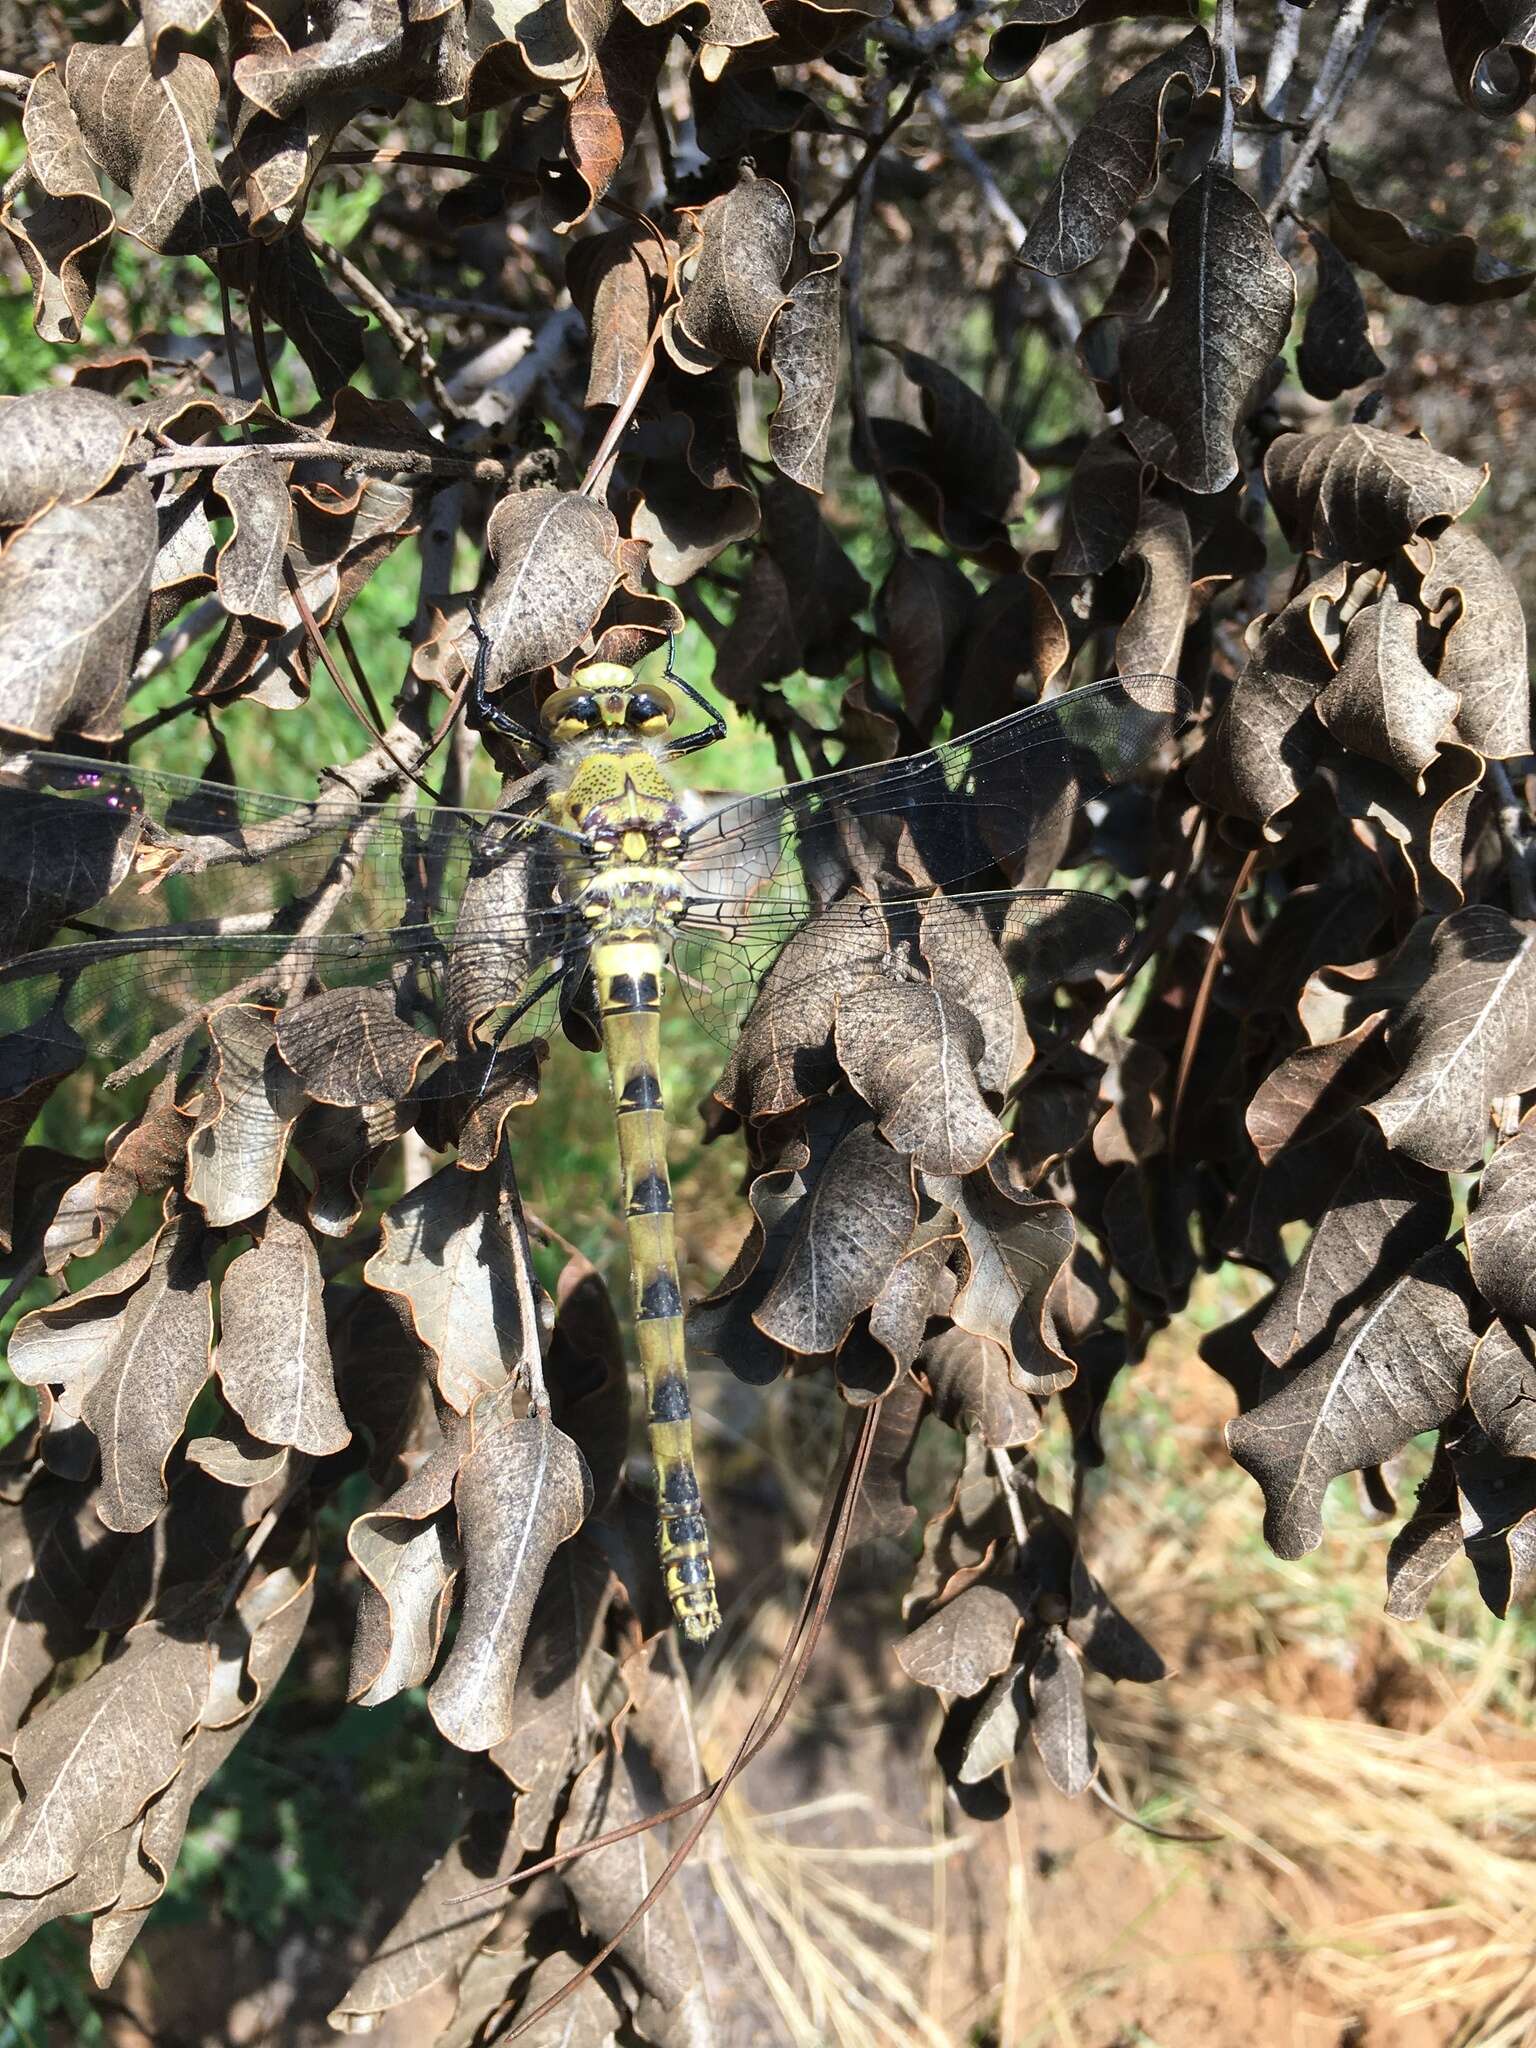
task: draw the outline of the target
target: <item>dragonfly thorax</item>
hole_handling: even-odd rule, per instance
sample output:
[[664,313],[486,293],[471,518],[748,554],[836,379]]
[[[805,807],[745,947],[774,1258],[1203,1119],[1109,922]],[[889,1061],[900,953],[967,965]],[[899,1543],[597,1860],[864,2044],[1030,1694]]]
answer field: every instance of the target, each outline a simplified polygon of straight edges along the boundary
[[579,900],[580,911],[592,926],[594,937],[663,935],[686,908],[686,895],[676,874],[658,866],[617,864],[599,870],[584,884]]

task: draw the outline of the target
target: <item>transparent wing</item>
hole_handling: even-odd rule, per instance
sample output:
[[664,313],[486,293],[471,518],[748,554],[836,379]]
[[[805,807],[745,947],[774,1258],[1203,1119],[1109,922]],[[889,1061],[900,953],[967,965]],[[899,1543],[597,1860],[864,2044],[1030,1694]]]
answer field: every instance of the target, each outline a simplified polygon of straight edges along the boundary
[[0,1032],[13,1040],[7,1056],[13,1069],[83,1048],[121,1058],[229,998],[291,1002],[322,988],[390,984],[400,1013],[466,1046],[492,1012],[517,1003],[570,958],[580,937],[556,891],[564,863],[580,860],[582,842],[527,814],[292,800],[128,769],[41,755],[23,757],[0,776]]
[[784,884],[824,899],[857,865],[850,857],[849,830],[866,853],[893,849],[904,832],[932,882],[944,885],[977,876],[1043,838],[1081,803],[1132,773],[1175,731],[1189,709],[1189,698],[1179,683],[1161,675],[1117,679],[1075,690],[914,757],[843,770],[760,796],[735,800],[708,815],[686,834],[683,867],[702,895],[730,900]]
[[[834,997],[884,968],[906,944],[921,947],[920,924],[924,898],[873,901],[846,898],[823,908],[779,899],[769,906],[739,905],[733,917],[724,905],[708,904],[687,912],[672,942],[672,963],[679,991],[698,1024],[722,1045],[733,1048],[749,1010],[772,1031],[773,1012],[782,1009],[800,1026],[811,1011],[829,1014]],[[1129,950],[1135,921],[1110,898],[1070,890],[949,893],[939,901],[975,919],[998,945],[1021,997],[1041,993],[1116,966]]]

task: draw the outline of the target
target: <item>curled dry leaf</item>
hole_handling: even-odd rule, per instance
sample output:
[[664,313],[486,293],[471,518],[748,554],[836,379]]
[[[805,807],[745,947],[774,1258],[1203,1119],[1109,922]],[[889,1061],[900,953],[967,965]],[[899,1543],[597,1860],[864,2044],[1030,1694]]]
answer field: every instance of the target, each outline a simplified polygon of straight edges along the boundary
[[196,1123],[188,1142],[187,1194],[202,1208],[210,1225],[224,1227],[246,1221],[267,1206],[276,1194],[289,1137],[305,1102],[302,1087],[277,1054],[274,1012],[252,1004],[230,1003],[214,1011],[207,1026],[214,1057]]
[[1452,1198],[1444,1178],[1387,1149],[1376,1127],[1367,1125],[1354,1160],[1254,1334],[1256,1343],[1277,1366],[1289,1365],[1335,1334],[1343,1317],[1361,1305],[1367,1294],[1403,1272],[1444,1237],[1451,1222]]
[[794,212],[783,187],[743,166],[736,186],[704,209],[697,220],[700,237],[697,253],[685,259],[691,270],[678,308],[677,321],[684,334],[705,353],[755,369],[763,366],[770,331],[790,297],[784,285],[794,247]]
[[1509,1458],[1536,1458],[1536,1360],[1532,1354],[1532,1336],[1527,1326],[1497,1318],[1476,1344],[1468,1374],[1467,1398],[1471,1412],[1494,1450]]
[[1348,571],[1340,564],[1310,583],[1275,616],[1260,623],[1252,635],[1252,652],[1220,715],[1214,731],[1192,769],[1191,782],[1201,800],[1264,825],[1294,801],[1314,772],[1324,741],[1322,730],[1310,716],[1312,705],[1336,673],[1319,626],[1347,589]]
[[1234,436],[1252,393],[1284,343],[1294,307],[1295,279],[1277,249],[1261,208],[1229,177],[1210,167],[1175,205],[1168,224],[1173,271],[1166,302],[1150,322],[1127,333],[1121,349],[1126,395],[1136,408],[1125,429],[1140,453],[1193,492],[1221,491],[1239,472]]
[[807,251],[804,273],[793,283],[771,329],[769,366],[780,387],[780,401],[768,426],[769,453],[780,474],[811,491],[821,492],[837,393],[841,307],[839,276],[842,258],[834,252]]
[[[700,1957],[680,1887],[672,1884],[661,1895],[643,1919],[623,1937],[617,1952],[639,1983],[643,1993],[663,2013],[677,2015],[677,2025],[693,2004],[706,2004]],[[579,1858],[564,1867],[563,1878],[585,1926],[598,1941],[611,1940],[659,1876],[668,1854],[655,1830],[648,1830]],[[629,1756],[609,1745],[577,1776],[557,1838],[558,1849],[632,1823],[655,1805],[644,1796]]]
[[18,1500],[0,1503],[0,1753],[10,1755],[14,1735],[57,1664],[85,1653],[95,1639],[90,1613],[122,1545],[115,1536],[104,1532],[95,1512],[94,1492],[46,1473],[38,1473]]
[[1191,610],[1193,549],[1188,517],[1182,507],[1160,494],[1148,494],[1142,503],[1137,524],[1122,557],[1127,566],[1140,566],[1141,586],[1115,641],[1115,665],[1121,674],[1177,672],[1180,662],[1186,625]]
[[1529,1459],[1507,1457],[1494,1448],[1475,1425],[1447,1434],[1446,1440],[1456,1479],[1464,1550],[1476,1573],[1480,1595],[1492,1612],[1501,1617],[1529,1599],[1536,1586],[1536,1470]]
[[1502,760],[1531,752],[1532,736],[1526,625],[1519,595],[1499,560],[1459,519],[1431,534],[1420,534],[1407,543],[1406,552],[1421,575],[1420,602],[1445,632],[1436,671],[1441,685],[1459,694],[1462,703],[1457,722],[1460,738],[1483,755]]
[[[538,2025],[521,2033],[519,2039],[529,2048],[611,2048],[624,2014],[599,1977],[589,1977]],[[514,2017],[533,2014],[577,1977],[582,1967],[581,1957],[562,1951],[545,1957],[534,1971],[520,1999]]]
[[1106,99],[1076,137],[1019,253],[1021,261],[1054,277],[1069,274],[1090,261],[1156,182],[1163,129],[1172,116],[1171,96],[1177,95],[1187,104],[1205,92],[1211,80],[1215,57],[1205,29],[1197,28],[1176,45],[1154,58]]
[[15,1738],[11,1759],[22,1793],[0,1842],[0,1893],[36,1898],[74,1877],[98,1843],[135,1819],[148,1800],[170,1783],[183,1761],[183,1745],[204,1707],[212,1664],[210,1645],[202,1633],[149,1622],[131,1631],[114,1655],[88,1677],[31,1718]]
[[112,483],[138,443],[139,426],[130,408],[113,398],[87,390],[52,388],[0,400],[0,525],[25,524],[58,504],[80,506]]
[[956,1215],[966,1271],[950,1313],[957,1325],[1000,1346],[1008,1356],[1014,1383],[1029,1393],[1046,1396],[1071,1384],[1075,1369],[1056,1339],[1049,1308],[1053,1288],[1071,1256],[1075,1235],[1069,1211],[1061,1203],[1024,1198],[1007,1191],[993,1166],[965,1178],[923,1175],[924,1190]]
[[240,241],[243,233],[220,180],[209,141],[221,94],[218,74],[202,57],[179,51],[171,64],[153,71],[147,53],[141,47],[78,43],[71,47],[65,69],[65,88],[91,154],[132,198],[119,223],[123,231],[162,255],[195,255]]
[[461,1414],[467,1413],[478,1394],[501,1387],[520,1369],[529,1385],[534,1382],[541,1345],[538,1310],[516,1201],[497,1172],[472,1173],[450,1164],[405,1194],[382,1217],[383,1243],[364,1268],[365,1282],[406,1302],[416,1334],[428,1349],[442,1397]]
[[593,1755],[604,1724],[593,1703],[595,1656],[616,1580],[594,1543],[581,1532],[555,1551],[537,1595],[517,1675],[511,1731],[491,1752],[491,1760],[520,1791],[515,1826],[526,1848],[534,1850],[544,1841],[572,1777]]
[[497,645],[492,686],[564,659],[590,630],[619,578],[617,523],[606,507],[579,493],[541,486],[502,498],[487,525],[487,544],[498,568],[481,606],[484,628]]
[[1370,343],[1367,310],[1353,271],[1334,243],[1318,228],[1309,225],[1307,231],[1318,273],[1297,353],[1297,370],[1304,388],[1313,396],[1328,401],[1384,373],[1385,366]]
[[267,1445],[285,1445],[315,1457],[339,1452],[351,1439],[338,1403],[326,1330],[321,1270],[314,1243],[304,1226],[274,1210],[268,1215],[258,1243],[235,1258],[227,1268],[219,1287],[220,1335],[216,1364],[225,1396],[252,1434]]
[[1098,1771],[1097,1756],[1086,1713],[1082,1653],[1057,1627],[1047,1630],[1046,1639],[1029,1671],[1030,1735],[1046,1773],[1058,1790],[1072,1798],[1086,1790]]
[[1360,840],[1381,855],[1399,850],[1413,889],[1426,912],[1443,914],[1459,907],[1464,899],[1465,839],[1471,806],[1486,770],[1480,754],[1448,740],[1425,772],[1422,793],[1408,789],[1397,775],[1356,755],[1323,765],[1322,774],[1342,815],[1361,822]]
[[30,171],[26,218],[17,218],[14,198],[0,206],[0,223],[11,236],[32,282],[34,325],[39,338],[52,343],[78,343],[115,226],[113,210],[101,196],[96,174],[56,65],[47,64],[34,76],[21,120]]
[[485,1909],[466,1903],[466,1896],[513,1870],[522,1851],[504,1816],[484,1815],[432,1865],[406,1908],[327,2019],[338,2033],[363,2034],[376,2030],[380,2018],[458,1971],[487,1937]]
[[1041,1414],[1033,1398],[1016,1385],[1009,1368],[1009,1357],[1000,1345],[953,1326],[927,1341],[918,1356],[915,1367],[930,1390],[934,1413],[950,1427],[965,1434],[976,1433],[990,1449],[1028,1445],[1041,1433]]
[[212,1666],[200,1714],[186,1741],[176,1775],[142,1814],[132,1838],[136,1854],[125,1858],[125,1881],[109,1912],[92,1926],[91,1970],[98,1985],[107,1984],[141,1931],[151,1907],[161,1897],[178,1857],[194,1802],[241,1740],[278,1683],[302,1635],[312,1605],[315,1569],[312,1557],[300,1557],[254,1578],[242,1593],[229,1620],[215,1630],[211,1646]]
[[1490,119],[1518,111],[1536,88],[1536,25],[1522,0],[1473,0],[1473,4],[1462,4],[1462,0],[1439,0],[1438,13],[1445,54],[1457,92],[1468,108]]
[[1426,1166],[1445,1172],[1469,1171],[1482,1158],[1492,1106],[1504,1096],[1536,1084],[1536,936],[1492,905],[1472,905],[1448,915],[1435,929],[1428,977],[1391,1027],[1388,1044],[1403,1065],[1400,1080],[1369,1108],[1389,1143]]
[[159,538],[154,504],[148,485],[138,475],[127,475],[81,504],[58,503],[13,534],[0,552],[0,727],[45,741],[64,731],[95,741],[111,742],[120,736],[122,706],[149,594]]
[[1487,475],[1435,450],[1423,439],[1356,423],[1317,434],[1281,434],[1265,456],[1264,478],[1278,518],[1290,542],[1332,561],[1366,562],[1383,559],[1411,539],[1430,519],[1458,519],[1479,494]]
[[1435,679],[1419,656],[1420,620],[1417,610],[1385,590],[1379,600],[1356,613],[1346,631],[1338,672],[1316,697],[1317,716],[1341,744],[1389,767],[1422,792],[1425,771],[1456,716],[1460,701],[1457,692]]
[[1526,1115],[1513,1137],[1499,1147],[1483,1173],[1466,1226],[1468,1261],[1481,1294],[1497,1314],[1520,1324],[1536,1324],[1536,1113]]
[[1317,1547],[1323,1537],[1322,1502],[1329,1483],[1343,1473],[1382,1463],[1420,1432],[1442,1425],[1462,1403],[1475,1338],[1470,1318],[1475,1298],[1463,1258],[1450,1246],[1433,1251],[1347,1323],[1327,1354],[1285,1382],[1257,1407],[1226,1425],[1227,1442],[1235,1460],[1257,1479],[1265,1494],[1265,1537],[1279,1556],[1294,1559]]
[[451,1594],[462,1561],[455,1520],[450,1511],[454,1483],[464,1447],[463,1425],[454,1417],[446,1439],[393,1494],[354,1520],[347,1534],[348,1548],[367,1582],[360,1597],[353,1643],[348,1694],[366,1705],[378,1705],[408,1688],[426,1683],[440,1648]]
[[571,1439],[542,1417],[513,1415],[505,1395],[484,1397],[470,1415],[468,1440],[453,1487],[463,1553],[466,1586],[462,1617],[452,1651],[428,1694],[428,1707],[439,1730],[460,1748],[488,1750],[511,1733],[516,1683],[524,1638],[544,1574],[555,1549],[575,1533],[591,1508],[593,1486],[580,1453]]
[[283,570],[292,517],[292,506],[284,473],[271,458],[255,452],[220,467],[214,474],[211,487],[222,498],[234,520],[234,531],[218,552],[216,573],[220,599],[227,612],[280,626],[287,623],[289,606]]
[[[896,352],[905,376],[919,391],[923,425],[921,431],[898,419],[870,421],[890,481],[923,520],[952,546],[1002,571],[1016,570],[1019,558],[1007,536],[1007,523],[1020,516],[1039,479],[991,408],[966,381],[928,355],[906,347]],[[865,467],[866,459],[856,443],[853,457]]]
[[926,549],[899,552],[875,600],[877,621],[896,670],[908,716],[919,733],[930,733],[940,707],[946,673],[975,605],[975,592],[957,564]]
[[1016,1636],[1023,1616],[1018,1598],[1010,1587],[980,1583],[965,1587],[896,1646],[896,1659],[912,1681],[961,1697],[971,1697],[1011,1664]]
[[421,1065],[438,1043],[413,1029],[400,1018],[386,989],[345,987],[322,992],[281,1012],[276,1023],[276,1044],[284,1062],[299,1079],[312,1102],[351,1109],[400,1102],[414,1090]]
[[815,1177],[776,1277],[752,1319],[768,1338],[796,1352],[812,1355],[837,1350],[859,1312],[869,1307],[908,1247],[918,1211],[910,1161],[881,1140],[873,1126],[860,1124],[843,1136]]
[[982,1098],[975,1069],[982,1050],[982,1028],[969,1010],[949,999],[936,983],[885,977],[839,998],[834,1034],[839,1062],[855,1088],[871,1106],[887,1144],[925,1173],[959,1176],[980,1169],[1007,1137],[1004,1127]]
[[1139,522],[1145,466],[1116,427],[1102,430],[1091,439],[1074,467],[1062,516],[1061,534],[1052,564],[1055,575],[1079,578],[1103,573],[1119,561]]
[[961,1783],[974,1785],[1010,1765],[1019,1748],[1031,1715],[1029,1676],[1024,1664],[1013,1664],[990,1684],[964,1742],[958,1775]]
[[628,7],[613,7],[592,52],[592,61],[570,101],[567,116],[566,159],[547,183],[556,231],[565,233],[585,220],[611,184],[637,134],[651,100],[670,37],[647,28]]
[[1473,305],[1520,295],[1536,280],[1536,270],[1522,269],[1487,255],[1472,235],[1406,223],[1390,210],[1364,203],[1337,173],[1329,171],[1329,232],[1345,257],[1373,273],[1394,291],[1431,304]]
[[12,1337],[9,1366],[26,1384],[61,1386],[66,1416],[83,1420],[101,1447],[102,1478],[97,1511],[106,1527],[130,1533],[150,1526],[166,1502],[165,1467],[193,1401],[207,1377],[213,1335],[212,1306],[203,1233],[193,1212],[183,1210],[119,1269],[25,1317]]
[[1386,1571],[1388,1590],[1385,1612],[1400,1620],[1413,1620],[1422,1615],[1435,1584],[1462,1549],[1462,1531],[1454,1472],[1442,1436],[1427,1474],[1421,1484],[1414,1509],[1395,1536],[1389,1550]]

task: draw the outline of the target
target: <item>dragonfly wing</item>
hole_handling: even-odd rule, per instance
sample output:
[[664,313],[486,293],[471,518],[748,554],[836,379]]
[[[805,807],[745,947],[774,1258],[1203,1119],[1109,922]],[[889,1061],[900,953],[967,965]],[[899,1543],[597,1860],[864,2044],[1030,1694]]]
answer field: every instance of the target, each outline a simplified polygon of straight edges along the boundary
[[953,893],[931,899],[843,900],[825,907],[785,897],[760,905],[698,904],[685,913],[672,943],[673,965],[682,995],[695,1019],[716,1041],[733,1050],[749,1014],[766,1035],[814,1044],[831,1030],[836,998],[878,974],[898,968],[904,948],[964,986],[965,933],[990,936],[1019,995],[1029,998],[1121,965],[1136,931],[1131,915],[1112,899],[1080,890],[1047,890]]
[[705,890],[744,897],[785,879],[821,894],[831,877],[857,871],[847,846],[850,827],[867,851],[894,850],[903,832],[927,877],[942,885],[979,875],[1040,839],[1051,842],[1053,822],[1066,820],[1081,802],[1129,775],[1175,730],[1188,711],[1188,694],[1171,678],[1151,676],[1123,678],[1078,689],[916,756],[839,771],[765,795],[735,800],[704,818],[686,834],[683,868]]
[[22,1070],[86,1050],[121,1058],[232,997],[288,1003],[321,989],[389,983],[400,1015],[435,1029],[445,984],[451,985],[443,1023],[450,1042],[471,1045],[490,1012],[521,997],[568,950],[569,915],[555,899],[555,877],[571,838],[538,820],[440,807],[418,813],[401,806],[299,801],[51,756],[30,756],[0,776],[0,862],[15,885],[1,927],[0,1030],[13,1036],[9,1059]]

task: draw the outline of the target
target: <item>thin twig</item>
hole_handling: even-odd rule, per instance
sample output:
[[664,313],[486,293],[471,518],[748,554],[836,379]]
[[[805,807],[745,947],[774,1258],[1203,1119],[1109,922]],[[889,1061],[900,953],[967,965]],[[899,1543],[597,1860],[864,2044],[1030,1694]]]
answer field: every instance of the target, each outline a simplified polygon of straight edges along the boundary
[[1487,764],[1487,780],[1495,801],[1495,815],[1499,833],[1507,854],[1511,902],[1516,916],[1526,920],[1536,917],[1536,891],[1533,887],[1531,868],[1532,839],[1531,822],[1502,760],[1489,760]]
[[[905,557],[908,548],[881,455],[871,429],[863,360],[865,333],[862,309],[862,291],[864,242],[873,204],[873,182],[866,180],[857,188],[844,267],[844,310],[849,350],[849,387],[853,445],[856,455],[869,466],[878,488],[887,527],[898,550]],[[872,139],[882,127],[888,86],[881,81],[873,86],[874,95],[866,114],[866,131]]]
[[873,34],[890,48],[908,56],[929,57],[946,48],[985,12],[991,0],[966,0],[964,4],[938,21],[914,27],[893,18],[872,24]]
[[284,574],[289,592],[309,637],[320,656],[324,666],[347,707],[387,754],[401,774],[422,790],[435,802],[439,801],[438,794],[417,772],[415,767],[395,753],[389,739],[369,718],[354,696],[349,685],[336,665],[291,562],[284,561]]
[[170,626],[139,658],[133,671],[131,692],[136,693],[192,647],[198,639],[218,625],[228,616],[217,594],[210,594],[199,601],[190,612]]
[[[573,1860],[668,1823],[709,1803],[711,1808],[731,1782],[758,1755],[783,1722],[800,1687],[834,1589],[873,1440],[878,1400],[861,1416],[860,1427],[832,1493],[814,1567],[796,1619],[752,1723],[721,1779],[665,1810],[558,1850],[555,1854],[474,1891],[457,1895],[453,1903],[468,1903],[524,1884]],[[782,1680],[788,1679],[785,1692],[769,1717],[769,1706]],[[806,1656],[795,1662],[802,1645]]]
[[[1260,97],[1263,114],[1271,121],[1284,122],[1291,80],[1299,47],[1302,12],[1291,0],[1275,0],[1276,16]],[[1261,203],[1267,204],[1279,186],[1283,162],[1283,135],[1277,132],[1267,138],[1261,159],[1259,181]]]
[[991,1458],[1004,1493],[1007,1510],[1015,1541],[1022,1548],[1028,1543],[1028,1531],[1018,1493],[1018,1477],[1010,1453],[1005,1448],[993,1447]]
[[460,421],[465,415],[442,378],[425,329],[398,306],[341,252],[307,224],[304,229],[305,240],[313,252],[342,278],[357,299],[372,313],[404,364],[417,372],[442,417]]
[[[645,1897],[616,1932],[581,1970],[531,2014],[519,2015],[518,2024],[502,2038],[510,2041],[527,2032],[597,1971],[644,1916],[688,1858],[729,1787],[780,1726],[804,1679],[827,1615],[868,1462],[880,1405],[877,1399],[865,1412],[845,1468],[825,1550],[825,1568],[812,1605],[809,1592],[791,1641],[797,1660],[782,1697],[770,1713],[773,1687],[769,1689],[731,1763],[716,1783],[689,1803],[701,1809]],[[594,1844],[573,1844],[574,1850]]]
[[368,166],[399,163],[424,167],[464,171],[478,174],[493,170],[493,166],[479,158],[445,152],[424,151],[385,145],[375,150],[352,149],[331,151],[325,158],[326,165],[357,165]]
[[24,99],[30,91],[33,81],[27,75],[7,70],[0,70],[0,92],[5,92]]
[[[1306,181],[1319,151],[1324,147],[1333,124],[1370,55],[1386,16],[1388,0],[1370,0],[1370,8],[1361,24],[1353,1],[1341,14],[1328,55],[1341,46],[1349,50],[1326,101],[1311,118],[1309,131],[1266,210],[1266,218],[1271,225],[1284,213]],[[1347,28],[1356,28],[1356,39],[1350,49],[1345,34]]]
[[398,302],[417,310],[437,314],[445,318],[473,319],[504,327],[527,327],[529,315],[527,309],[486,300],[437,295],[402,286],[393,286],[393,296]]
[[1192,1005],[1178,1069],[1169,1120],[1169,1150],[1174,1148],[1187,1088],[1215,981],[1224,954],[1226,936],[1238,908],[1240,897],[1250,880],[1257,860],[1257,852],[1250,852],[1243,861],[1234,880],[1222,920],[1210,949]]
[[1236,48],[1235,0],[1218,0],[1215,30],[1215,43],[1220,62],[1222,102],[1220,130],[1213,161],[1216,168],[1230,175],[1233,165],[1234,128],[1237,95],[1239,87]]
[[[974,181],[987,211],[998,225],[1016,256],[1021,251],[1029,233],[1025,223],[1004,195],[993,173],[954,119],[940,91],[931,87],[925,94],[925,104],[938,125],[948,154]],[[1032,273],[1033,282],[1039,287],[1053,325],[1069,352],[1074,349],[1083,323],[1071,298],[1059,279]]]
[[849,202],[856,197],[865,179],[872,171],[880,154],[913,110],[928,81],[928,66],[922,65],[915,73],[904,96],[877,135],[870,140],[859,160],[814,224],[813,235],[819,239],[831,223]]
[[191,468],[217,467],[246,455],[261,453],[281,462],[323,461],[374,474],[417,474],[454,478],[467,477],[491,483],[504,483],[508,478],[507,465],[491,457],[471,457],[403,448],[389,449],[325,440],[283,442],[242,441],[175,449],[150,457],[142,467],[146,479]]

